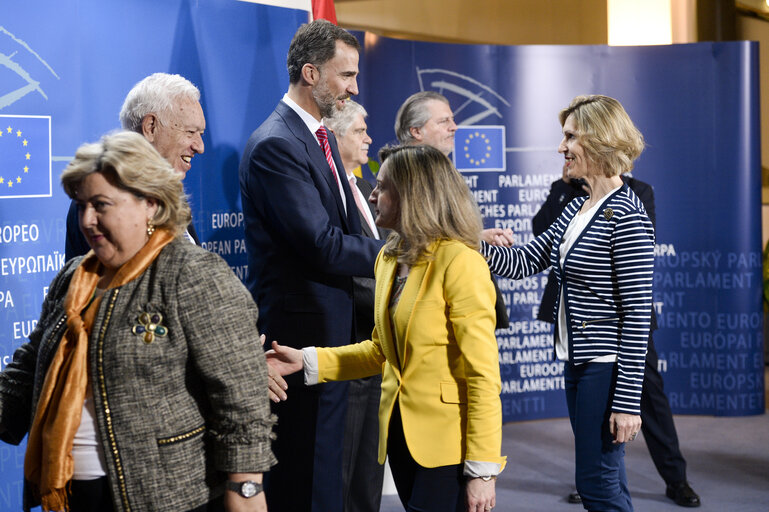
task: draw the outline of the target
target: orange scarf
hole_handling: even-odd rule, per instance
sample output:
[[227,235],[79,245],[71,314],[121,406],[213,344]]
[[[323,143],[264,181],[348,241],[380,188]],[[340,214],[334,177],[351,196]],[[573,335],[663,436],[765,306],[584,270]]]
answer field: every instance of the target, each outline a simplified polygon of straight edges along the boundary
[[[32,487],[33,493],[40,498],[44,511],[68,511],[67,487],[74,473],[72,451],[75,435],[80,425],[82,409],[88,384],[87,358],[88,340],[101,297],[94,297],[94,292],[103,267],[91,250],[75,271],[69,286],[64,305],[67,316],[67,328],[48,369],[29,436],[25,458],[25,477]],[[114,288],[124,285],[142,274],[155,259],[163,248],[175,238],[168,230],[158,229],[140,251],[120,267],[107,288]]]

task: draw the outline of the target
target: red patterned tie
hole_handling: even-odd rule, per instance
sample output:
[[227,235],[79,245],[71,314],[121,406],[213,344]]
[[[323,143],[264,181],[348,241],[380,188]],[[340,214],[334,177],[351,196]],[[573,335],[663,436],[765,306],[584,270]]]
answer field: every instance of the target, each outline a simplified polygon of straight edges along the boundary
[[324,152],[328,163],[330,167],[337,184],[341,188],[338,176],[335,167],[330,147],[328,140],[328,135],[325,127],[321,125],[316,132],[316,135],[319,141],[321,148]]

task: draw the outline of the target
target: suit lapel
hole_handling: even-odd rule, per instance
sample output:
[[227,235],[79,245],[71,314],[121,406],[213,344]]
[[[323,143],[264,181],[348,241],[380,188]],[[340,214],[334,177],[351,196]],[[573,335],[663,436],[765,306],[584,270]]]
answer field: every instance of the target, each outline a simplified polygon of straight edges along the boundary
[[[282,101],[280,101],[276,109],[296,138],[304,144],[309,158],[313,166],[319,171],[332,193],[345,226],[349,230],[349,226],[347,212],[345,212],[338,186],[333,175],[324,153],[314,135],[310,131],[296,112]],[[333,136],[329,130],[329,142],[337,169],[344,173],[343,169],[339,163],[338,152],[335,156],[335,149],[336,143],[330,143]]]
[[368,222],[363,213],[359,211],[358,213],[361,225],[361,228],[364,235],[370,238],[374,238],[374,235],[370,227]]
[[[358,209],[356,204],[355,210],[357,210],[360,221],[363,234],[370,238],[374,238],[375,236],[371,229],[370,225],[363,212]],[[367,187],[361,182],[366,181],[359,178],[356,181],[356,186],[363,199],[364,203],[368,206],[369,210],[372,214],[373,219],[374,211],[371,204],[367,200],[367,195],[369,194],[366,190]],[[354,191],[350,190],[353,194]]]
[[[358,231],[354,229],[355,222],[350,222],[355,215],[357,208],[346,176],[346,172],[343,165],[336,141],[335,136],[331,130],[328,130],[328,140],[338,177],[341,181],[341,185],[344,192],[347,209],[343,217],[343,220],[350,233],[356,234]],[[335,191],[339,192],[330,167],[326,161],[326,167]],[[338,193],[336,194],[337,202],[339,208],[344,212],[344,206]]]
[[194,227],[193,222],[190,222],[187,227],[187,230],[190,235],[194,241],[196,245],[200,245],[200,241],[197,235],[196,231]]

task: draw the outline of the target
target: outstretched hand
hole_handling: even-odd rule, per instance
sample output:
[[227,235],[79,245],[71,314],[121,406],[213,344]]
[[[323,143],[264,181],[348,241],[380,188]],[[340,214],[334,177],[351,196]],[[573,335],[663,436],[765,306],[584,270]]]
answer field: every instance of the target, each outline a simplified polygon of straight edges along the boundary
[[505,247],[511,247],[514,243],[514,234],[511,229],[493,228],[485,229],[481,232],[481,239],[490,245]]
[[[278,371],[273,369],[268,364],[268,384],[270,400],[277,403],[282,400],[286,400],[287,396],[286,392],[288,385]],[[261,345],[264,345],[266,338],[263,333],[259,338]]]
[[267,351],[265,354],[269,368],[275,372],[282,376],[288,375],[294,373],[303,369],[302,351],[290,347],[279,345],[277,341],[273,341],[271,350]]

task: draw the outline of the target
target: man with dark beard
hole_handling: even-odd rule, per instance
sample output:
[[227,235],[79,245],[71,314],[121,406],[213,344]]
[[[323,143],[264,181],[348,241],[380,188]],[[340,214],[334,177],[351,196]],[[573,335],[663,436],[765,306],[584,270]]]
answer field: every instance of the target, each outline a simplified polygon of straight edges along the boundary
[[[290,85],[287,93],[264,123],[249,138],[239,169],[249,269],[246,283],[260,308],[259,329],[270,339],[295,348],[314,345],[337,346],[355,342],[353,276],[373,277],[374,260],[384,242],[363,236],[357,208],[333,134],[322,125],[323,117],[331,117],[350,96],[358,93],[357,84],[359,43],[352,35],[327,21],[316,20],[299,28],[290,45],[287,61]],[[290,399],[273,405],[278,418],[273,450],[279,462],[264,479],[270,512],[334,512],[342,510],[342,456],[347,384],[337,383],[306,387],[300,377],[287,378]]]

